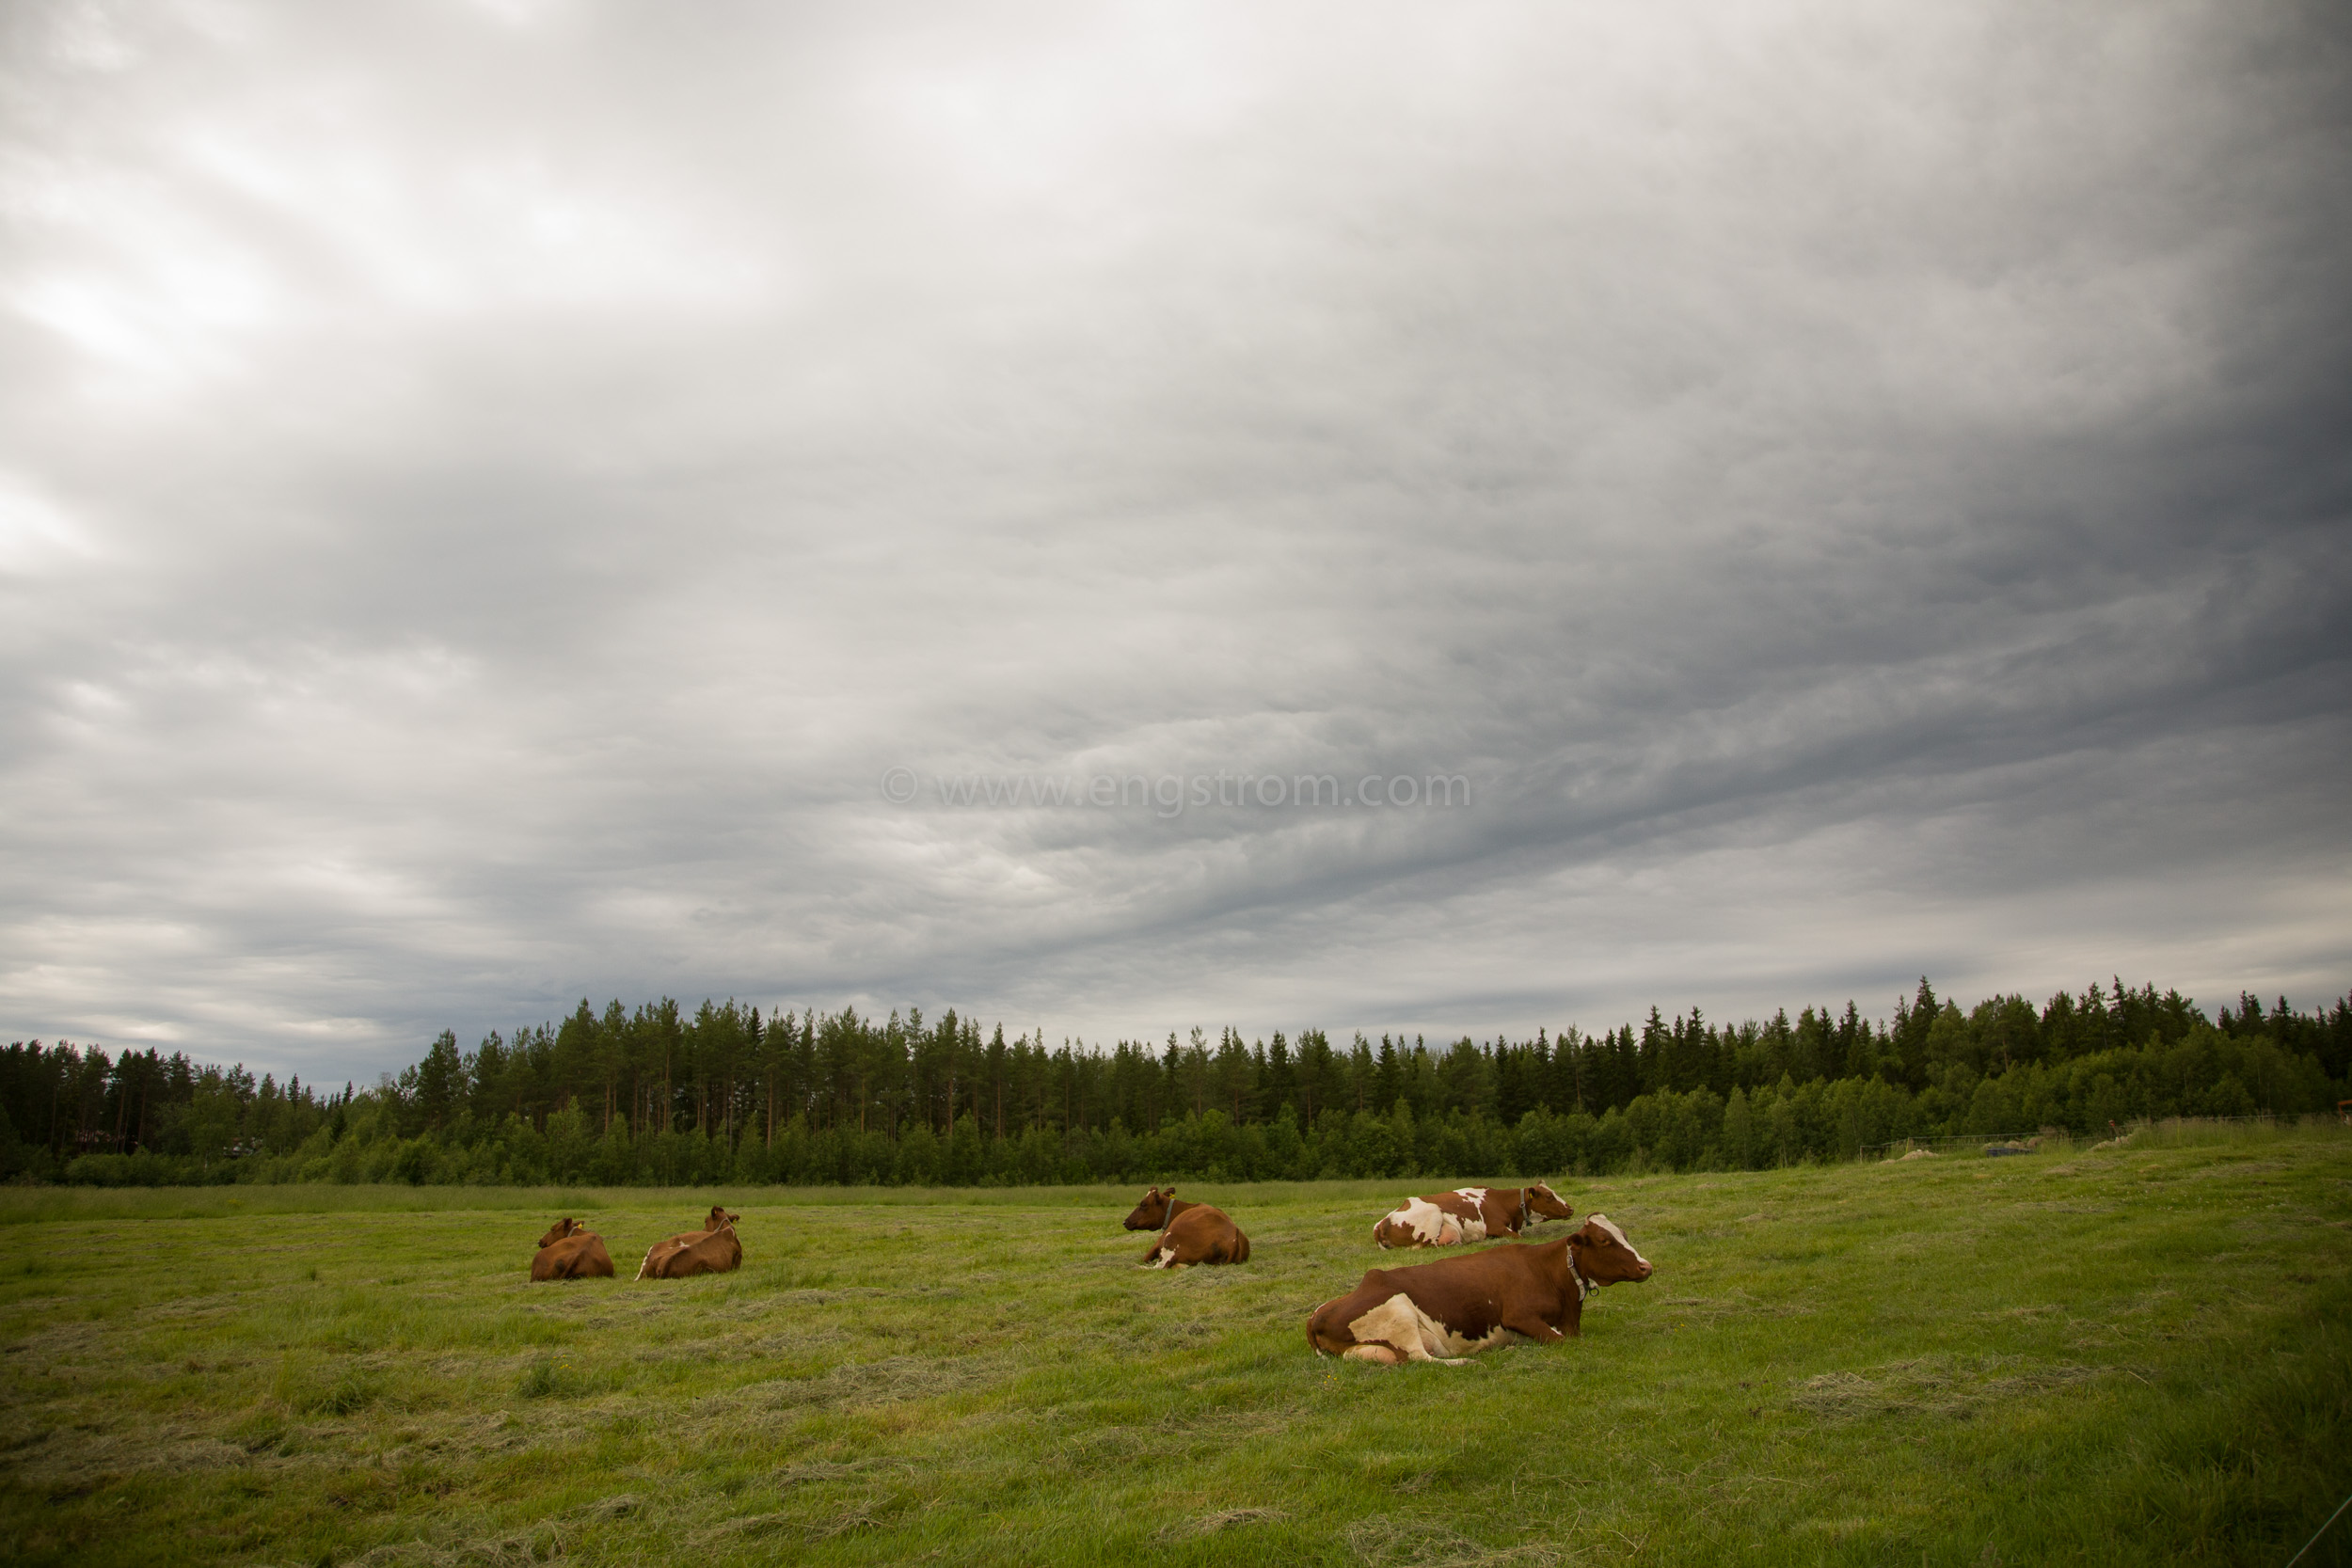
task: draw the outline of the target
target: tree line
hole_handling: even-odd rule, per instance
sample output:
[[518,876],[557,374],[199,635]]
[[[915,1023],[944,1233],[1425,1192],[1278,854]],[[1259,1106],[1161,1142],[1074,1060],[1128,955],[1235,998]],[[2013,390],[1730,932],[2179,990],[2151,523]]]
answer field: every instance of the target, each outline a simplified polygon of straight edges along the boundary
[[1694,1008],[1590,1036],[1575,1028],[1519,1040],[1356,1036],[1341,1044],[1317,1028],[1249,1041],[1233,1029],[1093,1048],[910,1007],[884,1019],[705,1002],[689,1016],[671,999],[596,1011],[584,999],[567,1019],[489,1034],[469,1052],[446,1030],[408,1069],[336,1090],[147,1052],[19,1040],[0,1052],[0,1178],[107,1184],[297,1180],[600,1184],[900,1183],[958,1185],[1201,1177],[1217,1180],[1423,1175],[1508,1178],[1648,1169],[1742,1168],[1845,1157],[1896,1138],[2062,1129],[2082,1133],[2139,1117],[2313,1113],[2352,1096],[2352,995],[2309,1015],[2245,994],[2210,1017],[2177,991],[2096,983],[2037,1006],[2020,995],[1995,996],[1963,1011],[1925,981],[1884,1020],[1863,1018],[1855,1003],[1718,1025]]

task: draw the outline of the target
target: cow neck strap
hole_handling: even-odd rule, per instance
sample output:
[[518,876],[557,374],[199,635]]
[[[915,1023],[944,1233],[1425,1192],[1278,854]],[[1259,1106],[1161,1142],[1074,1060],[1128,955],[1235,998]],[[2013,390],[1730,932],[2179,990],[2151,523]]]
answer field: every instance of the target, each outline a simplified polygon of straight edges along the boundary
[[1571,1275],[1578,1287],[1580,1305],[1587,1298],[1593,1286],[1581,1270],[1575,1244],[1571,1240],[1566,1248]]

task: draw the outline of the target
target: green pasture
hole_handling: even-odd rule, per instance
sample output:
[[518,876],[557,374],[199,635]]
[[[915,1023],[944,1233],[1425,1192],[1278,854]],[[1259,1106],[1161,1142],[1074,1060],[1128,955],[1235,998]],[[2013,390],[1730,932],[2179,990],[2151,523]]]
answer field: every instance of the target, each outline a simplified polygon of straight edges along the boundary
[[[1580,1341],[1393,1371],[1315,1358],[1303,1319],[1379,1262],[1370,1226],[1401,1195],[1448,1181],[1183,1186],[1232,1212],[1253,1239],[1249,1264],[1168,1275],[1137,1268],[1147,1239],[1119,1229],[1135,1190],[534,1192],[310,1187],[137,1191],[0,1189],[0,1552],[27,1562],[1066,1562],[2121,1564],[2285,1561],[2352,1487],[2352,1135],[2322,1126],[2032,1154],[1556,1182],[1578,1210],[1609,1212],[1659,1268],[1654,1281],[1597,1295]],[[745,1266],[733,1275],[637,1285],[628,1278],[648,1242],[689,1226],[715,1197],[741,1210]],[[533,1240],[565,1212],[607,1237],[619,1279],[527,1285]],[[2303,1561],[2352,1562],[2352,1517]]]

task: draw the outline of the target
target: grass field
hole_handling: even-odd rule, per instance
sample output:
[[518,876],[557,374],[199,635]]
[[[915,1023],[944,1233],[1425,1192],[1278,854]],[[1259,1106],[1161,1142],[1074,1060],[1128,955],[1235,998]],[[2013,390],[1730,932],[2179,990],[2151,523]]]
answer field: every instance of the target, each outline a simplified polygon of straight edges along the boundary
[[[1470,1367],[1381,1370],[1313,1357],[1303,1317],[1379,1260],[1368,1230],[1394,1197],[1444,1181],[1203,1187],[1253,1238],[1248,1265],[1169,1275],[1136,1268],[1147,1239],[1118,1228],[1135,1191],[599,1193],[325,1188],[0,1192],[0,1539],[18,1560],[446,1563],[536,1561],[1130,1561],[1814,1563],[2284,1562],[2352,1486],[2352,1135],[2315,1128],[2107,1150],[1555,1183],[1579,1210],[1611,1213],[1659,1268],[1655,1280],[1597,1296],[1579,1342],[1495,1352]],[[627,1278],[647,1242],[690,1224],[715,1196],[741,1210],[745,1265],[736,1275],[639,1285]],[[566,1211],[607,1237],[622,1278],[551,1286],[524,1283],[534,1239]],[[2349,1517],[2304,1562],[2352,1562]]]

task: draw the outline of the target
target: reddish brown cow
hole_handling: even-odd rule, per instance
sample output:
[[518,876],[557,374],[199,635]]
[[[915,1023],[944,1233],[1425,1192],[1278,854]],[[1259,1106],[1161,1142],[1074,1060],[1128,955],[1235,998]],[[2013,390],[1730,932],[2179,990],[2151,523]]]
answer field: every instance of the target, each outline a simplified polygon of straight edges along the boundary
[[1179,1200],[1174,1197],[1175,1186],[1171,1184],[1164,1190],[1156,1186],[1152,1186],[1122,1223],[1129,1231],[1165,1229],[1176,1215],[1200,1205],[1189,1200]]
[[567,1216],[558,1221],[540,1240],[529,1277],[534,1282],[588,1277],[612,1277],[614,1268],[601,1238]]
[[1355,1291],[1315,1308],[1306,1329],[1315,1352],[1392,1366],[1406,1360],[1459,1363],[1482,1350],[1524,1339],[1548,1344],[1580,1335],[1583,1300],[1599,1286],[1649,1279],[1653,1268],[1607,1217],[1594,1213],[1577,1232],[1549,1243],[1502,1246],[1415,1266],[1368,1271]]
[[[702,1241],[721,1228],[739,1221],[740,1215],[724,1211],[722,1205],[713,1204],[702,1229],[672,1236],[655,1243],[648,1250],[637,1278],[667,1277],[659,1266],[660,1260]],[[738,1262],[739,1259],[739,1244],[736,1249]]]
[[639,1278],[683,1278],[702,1274],[729,1272],[740,1265],[741,1250],[731,1222],[724,1222],[689,1244],[663,1253],[658,1259],[650,1254]]
[[1191,1266],[1205,1263],[1240,1263],[1250,1256],[1248,1239],[1228,1216],[1212,1206],[1175,1198],[1173,1184],[1164,1190],[1153,1186],[1124,1223],[1127,1229],[1159,1228],[1161,1232],[1145,1255],[1142,1262],[1152,1268]]
[[1381,1247],[1440,1246],[1521,1235],[1534,1225],[1547,1219],[1571,1220],[1575,1212],[1546,1183],[1521,1188],[1464,1187],[1450,1193],[1412,1197],[1375,1225],[1375,1239]]

